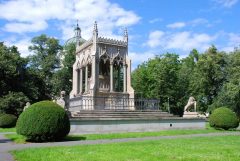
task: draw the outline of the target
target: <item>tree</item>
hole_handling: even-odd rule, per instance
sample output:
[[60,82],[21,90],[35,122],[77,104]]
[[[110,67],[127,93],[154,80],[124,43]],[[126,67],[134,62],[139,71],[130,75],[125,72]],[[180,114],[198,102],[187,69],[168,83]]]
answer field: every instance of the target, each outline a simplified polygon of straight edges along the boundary
[[180,68],[178,74],[178,81],[177,85],[178,93],[178,97],[177,98],[179,99],[177,103],[177,107],[181,108],[183,113],[184,106],[185,106],[190,96],[196,97],[195,96],[191,91],[192,91],[190,87],[190,83],[193,78],[194,69],[196,68],[196,64],[198,60],[200,54],[199,53],[196,49],[193,49],[190,53],[188,57],[182,59],[181,62]]
[[75,61],[76,57],[75,53],[76,51],[76,46],[74,42],[72,43],[70,43],[65,46],[64,45],[64,49],[62,53],[62,62],[61,60],[62,65],[61,69],[58,70],[53,76],[52,80],[52,84],[54,84],[53,91],[53,92],[55,95],[59,95],[60,91],[66,91],[66,94],[69,94],[72,89],[72,83],[71,81],[73,73],[73,65]]
[[52,91],[53,85],[51,82],[53,75],[56,71],[56,70],[60,68],[60,59],[59,54],[62,50],[62,46],[59,44],[59,40],[55,39],[56,38],[49,37],[43,34],[41,35],[33,38],[31,42],[33,43],[30,47],[29,45],[29,50],[34,52],[34,55],[29,56],[30,62],[30,67],[38,73],[40,77],[44,80],[45,84],[45,95],[46,95],[50,98],[53,96]]
[[171,105],[171,111],[176,114],[181,114],[182,110],[177,107],[177,102],[179,101],[178,96],[178,72],[180,68],[180,62],[177,54],[166,53],[165,55],[155,57],[155,58],[143,63],[132,73],[132,77],[133,87],[134,88],[136,93],[140,93],[143,97],[152,98],[157,98],[161,100],[161,105],[165,108],[167,108],[168,97]]
[[227,65],[226,54],[222,52],[218,52],[216,47],[212,45],[205,53],[200,55],[193,73],[193,76],[190,83],[190,89],[191,93],[195,96],[198,101],[198,107],[199,107],[201,111],[206,111],[208,108],[213,102],[214,98],[216,98],[218,94],[226,80],[227,71],[226,69]]
[[6,46],[2,43],[0,43],[0,76],[1,74],[0,81],[0,97],[2,97],[4,95],[8,94],[9,91],[14,91],[19,92],[24,88],[23,86],[24,78],[27,68],[27,59],[20,57],[20,53],[18,52],[17,47],[13,46],[9,47]]
[[215,108],[223,106],[227,106],[229,107],[236,112],[239,117],[240,115],[240,71],[240,49],[236,48],[233,52],[228,55],[228,65],[226,78],[227,80],[226,82],[219,93],[218,97],[214,99],[214,102],[212,106],[212,110]]
[[24,107],[26,103],[27,102],[29,101],[28,97],[26,97],[24,93],[20,92],[10,92],[7,94],[0,98],[0,113],[3,113],[12,114],[16,116],[19,116],[21,112],[22,112]]

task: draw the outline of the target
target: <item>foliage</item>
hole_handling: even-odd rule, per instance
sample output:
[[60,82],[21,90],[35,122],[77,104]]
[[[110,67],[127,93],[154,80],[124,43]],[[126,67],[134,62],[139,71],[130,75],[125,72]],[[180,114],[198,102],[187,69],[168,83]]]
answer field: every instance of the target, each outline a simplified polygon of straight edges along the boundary
[[9,91],[13,91],[20,92],[23,87],[24,78],[26,70],[27,63],[27,59],[20,57],[20,54],[15,46],[9,47],[6,46],[2,43],[0,43],[0,90],[0,97],[4,96],[2,95],[7,95]]
[[240,49],[236,48],[229,56],[228,54],[228,68],[226,77],[227,79],[226,83],[224,84],[220,92],[219,93],[217,99],[216,97],[213,104],[212,107],[211,105],[212,109],[217,106],[222,106],[226,105],[236,112],[240,119],[240,71]]
[[182,109],[180,109],[176,106],[176,102],[178,98],[178,73],[180,66],[180,62],[178,59],[178,55],[169,53],[166,54],[161,56],[156,56],[155,58],[143,63],[143,64],[139,65],[137,69],[133,71],[132,76],[133,88],[135,89],[135,93],[139,94],[143,97],[150,98],[156,98],[160,99],[162,104],[161,106],[165,106],[165,110],[167,107],[166,108],[167,105],[163,102],[167,102],[169,97],[172,112],[176,114],[181,114]]
[[13,127],[16,125],[17,117],[11,114],[2,114],[4,115],[0,115],[0,127],[4,128],[8,128]]
[[226,54],[221,52],[218,52],[215,46],[211,46],[205,53],[200,55],[193,72],[193,76],[190,83],[190,89],[191,93],[195,96],[198,101],[198,105],[200,109],[200,110],[205,112],[208,108],[208,106],[212,104],[214,99],[215,98],[216,98],[218,94],[226,80],[227,71],[226,68],[227,67]]
[[25,136],[29,140],[38,142],[49,141],[59,140],[63,138],[69,133],[70,129],[70,124],[68,116],[64,109],[55,103],[50,101],[42,101],[36,103],[32,105],[23,112],[20,116],[17,122],[16,129],[17,129],[17,133]]
[[29,62],[30,67],[34,72],[39,74],[40,78],[45,82],[44,86],[45,95],[46,95],[50,98],[53,96],[52,93],[53,84],[51,84],[51,80],[56,70],[60,68],[60,59],[59,54],[62,50],[62,46],[59,44],[59,40],[56,39],[43,34],[41,35],[33,38],[31,42],[32,42],[32,45],[28,47],[30,51],[34,52],[34,54],[30,56],[29,55],[30,64]]
[[69,45],[64,46],[64,49],[61,56],[62,56],[62,65],[61,69],[60,69],[54,73],[51,83],[54,84],[53,89],[54,96],[55,95],[59,95],[60,91],[66,91],[66,94],[69,94],[72,89],[72,83],[71,81],[73,73],[73,67],[72,67],[75,61],[75,55],[76,47],[74,43],[67,44]]
[[217,128],[221,128],[227,130],[231,128],[237,128],[239,125],[239,121],[236,115],[233,111],[226,107],[222,107],[215,109],[211,115],[210,116],[210,120],[209,120],[211,128],[212,127]]
[[3,113],[12,114],[17,116],[22,112],[24,107],[26,103],[27,102],[29,101],[28,97],[27,97],[21,92],[9,92],[8,94],[3,96],[3,97],[0,98],[0,111]]

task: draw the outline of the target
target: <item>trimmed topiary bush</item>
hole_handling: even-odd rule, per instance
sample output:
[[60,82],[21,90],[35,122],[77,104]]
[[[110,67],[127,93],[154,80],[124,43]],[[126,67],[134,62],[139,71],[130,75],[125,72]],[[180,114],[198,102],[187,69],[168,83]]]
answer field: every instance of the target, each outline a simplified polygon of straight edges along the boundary
[[239,125],[239,121],[236,115],[233,111],[226,107],[222,107],[215,109],[211,115],[210,116],[209,122],[211,127],[217,128],[221,128],[227,130],[233,128],[237,128]]
[[0,114],[0,127],[3,128],[7,128],[14,127],[16,125],[17,117],[15,115],[9,114]]
[[64,109],[62,107],[55,103],[50,101],[42,101],[29,106],[19,117],[16,127],[17,133],[26,136],[28,140],[38,142],[51,141],[55,141],[60,140],[66,136],[69,133],[70,129],[70,124],[68,116]]

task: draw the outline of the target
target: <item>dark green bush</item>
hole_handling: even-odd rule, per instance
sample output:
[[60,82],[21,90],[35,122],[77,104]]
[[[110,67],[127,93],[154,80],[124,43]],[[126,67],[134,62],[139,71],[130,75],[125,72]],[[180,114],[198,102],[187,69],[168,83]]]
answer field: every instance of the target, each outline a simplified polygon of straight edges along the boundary
[[26,136],[28,140],[38,142],[51,141],[55,141],[60,140],[66,136],[69,133],[70,129],[70,124],[68,116],[64,109],[62,107],[55,103],[50,101],[42,101],[34,104],[30,106],[20,115],[16,125],[17,133]]
[[0,127],[4,128],[8,128],[13,127],[16,125],[17,117],[11,114],[0,114]]
[[210,116],[209,122],[211,127],[218,128],[216,129],[221,128],[227,130],[233,128],[237,128],[239,125],[239,121],[236,115],[233,111],[226,107],[221,107],[216,109],[215,109],[211,115]]
[[0,98],[0,112],[5,113],[12,114],[16,116],[20,116],[18,115],[22,112],[25,105],[29,100],[27,96],[26,96],[21,92],[10,92],[7,94]]

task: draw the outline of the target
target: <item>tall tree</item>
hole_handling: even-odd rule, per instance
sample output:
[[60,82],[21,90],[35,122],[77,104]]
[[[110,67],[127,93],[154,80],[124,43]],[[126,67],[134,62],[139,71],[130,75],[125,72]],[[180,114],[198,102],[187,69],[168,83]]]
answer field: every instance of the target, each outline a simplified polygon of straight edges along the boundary
[[177,106],[178,96],[178,72],[180,68],[180,62],[178,58],[178,55],[169,53],[167,53],[164,55],[155,57],[155,58],[143,63],[132,73],[133,87],[134,88],[136,93],[139,93],[148,98],[157,98],[161,100],[161,106],[165,108],[167,108],[168,104],[168,99],[169,99],[171,106],[171,111],[176,114],[180,114],[181,109],[179,110]]
[[52,82],[54,85],[53,89],[53,93],[56,95],[59,95],[59,92],[64,90],[65,92],[66,90],[66,94],[69,94],[72,89],[72,83],[73,69],[73,65],[75,61],[76,57],[75,51],[76,53],[76,48],[75,41],[64,46],[63,51],[61,54],[62,59],[61,60],[61,69],[59,70],[53,75]]
[[15,46],[9,47],[6,46],[2,43],[0,43],[0,90],[0,97],[4,95],[8,94],[9,91],[14,91],[18,92],[22,90],[23,88],[24,76],[26,72],[27,64],[27,59],[20,57],[20,54]]
[[191,91],[190,84],[191,80],[193,79],[194,71],[197,62],[199,57],[199,52],[195,49],[193,49],[190,53],[188,57],[182,59],[181,62],[180,68],[178,74],[178,80],[177,87],[178,91],[178,96],[177,98],[179,99],[177,103],[177,107],[181,108],[182,110],[183,111],[186,104],[190,96],[191,96],[195,97]]
[[226,66],[227,68],[226,54],[222,52],[218,52],[216,47],[215,46],[211,46],[204,54],[200,55],[198,61],[197,61],[193,76],[191,80],[191,84],[190,86],[192,94],[195,96],[198,101],[198,107],[199,107],[201,111],[206,111],[211,104],[212,104],[214,99],[218,94],[218,93],[221,89],[226,79],[226,72],[227,74]]
[[233,52],[228,55],[229,60],[228,65],[227,71],[228,73],[226,76],[227,80],[224,85],[220,92],[219,91],[218,97],[214,99],[214,102],[212,106],[211,105],[212,109],[217,108],[223,106],[227,106],[231,108],[233,110],[240,116],[240,71],[240,49],[238,48],[236,48]]
[[53,86],[51,82],[53,75],[56,71],[56,70],[60,68],[60,59],[59,55],[63,47],[59,44],[59,40],[55,39],[55,38],[47,36],[43,34],[41,35],[33,38],[31,42],[32,42],[32,45],[28,47],[30,51],[34,52],[34,54],[29,57],[30,61],[30,67],[38,73],[43,80],[44,80],[46,89],[45,90],[46,94],[49,98],[53,96],[52,90]]

